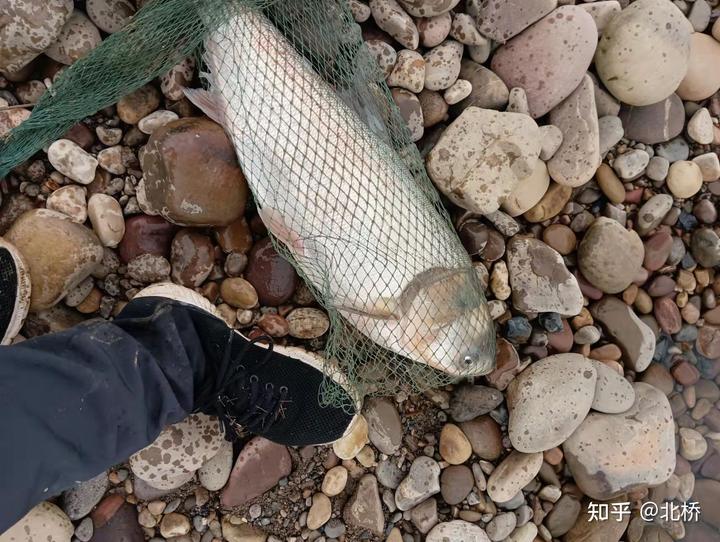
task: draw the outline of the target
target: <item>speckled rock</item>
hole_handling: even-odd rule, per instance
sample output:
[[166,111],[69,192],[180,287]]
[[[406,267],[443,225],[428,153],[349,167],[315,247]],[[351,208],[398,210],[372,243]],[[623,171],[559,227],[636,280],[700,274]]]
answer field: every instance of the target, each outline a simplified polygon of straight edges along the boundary
[[713,95],[720,87],[720,70],[714,69],[720,61],[720,42],[705,34],[695,32],[690,39],[690,51],[689,66],[684,78],[677,89],[677,94],[684,100],[700,101]]
[[0,535],[0,542],[70,542],[75,528],[63,511],[54,504],[47,502],[42,502],[34,507],[21,519],[6,531]]
[[571,187],[553,182],[551,182],[546,192],[537,204],[523,214],[525,219],[532,223],[539,223],[554,217],[558,215],[562,210],[571,197],[573,190]]
[[534,121],[525,115],[514,113],[501,113],[487,109],[468,107],[445,131],[427,158],[428,174],[440,190],[455,204],[472,211],[484,214],[498,210],[502,199],[509,195],[522,179],[528,177],[533,171],[540,152],[540,133]]
[[583,276],[594,286],[607,293],[617,293],[623,290],[634,280],[641,268],[644,256],[644,248],[638,235],[633,231],[628,231],[616,221],[605,217],[600,217],[595,220],[587,231],[578,248],[578,263]]
[[[18,109],[13,109],[2,111],[0,113],[0,137],[4,137],[6,135],[13,129],[17,127],[30,117],[31,113],[29,110],[20,108]],[[1,98],[0,99],[0,108],[6,107],[9,105],[7,101]]]
[[439,465],[432,458],[424,456],[419,456],[413,462],[407,476],[400,484],[395,493],[395,498],[398,508],[403,511],[408,510],[441,490],[439,480],[441,470]]
[[86,0],[86,10],[89,17],[96,26],[105,32],[111,34],[120,30],[130,21],[135,12],[135,8],[130,0]]
[[63,509],[70,519],[74,521],[81,519],[89,514],[102,498],[109,487],[109,480],[106,472],[103,472],[98,475],[88,480],[78,484],[64,491],[62,503]]
[[88,202],[88,216],[95,232],[104,246],[109,247],[117,247],[125,235],[125,222],[121,206],[114,197],[104,194],[97,193],[91,196]]
[[623,106],[619,114],[627,138],[647,144],[655,144],[667,141],[681,134],[685,120],[685,115],[682,100],[674,93],[660,102],[644,106]]
[[452,37],[461,43],[470,46],[479,46],[487,43],[488,39],[478,31],[475,21],[472,16],[466,13],[453,13],[450,35]]
[[98,163],[97,159],[85,151],[74,142],[66,139],[61,139],[52,143],[48,149],[48,159],[55,169],[64,175],[77,182],[86,185],[94,181]]
[[692,27],[679,9],[669,0],[639,0],[624,9],[607,24],[600,39],[595,57],[595,64],[598,74],[608,90],[617,98],[626,104],[640,106],[654,104],[670,96],[679,86],[688,68]]
[[407,13],[414,17],[430,17],[442,14],[451,10],[458,4],[460,0],[399,0]]
[[449,35],[452,25],[452,17],[450,11],[436,16],[424,18],[420,18],[415,21],[419,32],[420,40],[420,44],[425,47],[435,47],[444,41]]
[[175,282],[186,287],[192,288],[200,286],[212,271],[214,262],[214,252],[213,245],[209,237],[189,229],[183,229],[176,234],[171,245],[171,254],[172,276]]
[[83,57],[100,44],[102,40],[100,33],[97,28],[89,18],[80,11],[76,9],[66,22],[56,40],[53,44],[44,51],[45,55],[58,62],[69,65]]
[[141,254],[128,262],[127,269],[127,273],[129,277],[145,284],[150,284],[156,282],[161,282],[169,280],[171,269],[171,264],[166,258],[153,254]]
[[369,5],[371,9],[372,15],[379,28],[391,35],[398,42],[405,47],[412,50],[417,49],[419,42],[419,34],[416,26],[412,19],[405,11],[396,0],[371,0]]
[[567,269],[561,255],[538,239],[515,237],[507,244],[507,259],[514,306],[517,310],[526,313],[555,312],[565,316],[573,316],[579,314],[583,306],[583,296],[576,278]]
[[624,412],[633,406],[635,398],[635,392],[631,385],[625,378],[612,368],[606,364],[595,360],[590,360],[595,368],[598,376],[596,384],[595,393],[591,407],[592,409],[597,411],[611,414]]
[[491,65],[494,72],[510,87],[523,87],[526,93],[531,114],[535,119],[545,114],[569,96],[581,82],[592,59],[595,48],[597,31],[593,18],[580,7],[570,5],[560,7],[544,17],[520,34],[509,41],[495,52]]
[[546,164],[541,160],[537,160],[536,165],[531,175],[521,180],[515,188],[502,202],[502,210],[512,217],[516,217],[529,210],[540,201],[550,185],[550,178]]
[[469,59],[463,59],[461,63],[461,69],[459,75],[460,79],[466,80],[470,82],[472,86],[472,90],[469,96],[454,106],[452,110],[459,114],[466,108],[470,106],[498,110],[503,109],[508,102],[509,94],[509,89],[502,80],[492,71],[478,63]]
[[650,232],[660,224],[672,207],[673,203],[673,199],[671,195],[665,194],[656,194],[643,204],[638,212],[637,225],[637,230],[640,235],[644,235]]
[[0,30],[0,70],[10,72],[19,71],[51,45],[58,37],[65,23],[73,11],[73,0],[47,0],[41,1],[27,0],[3,4],[3,11],[4,20]]
[[620,178],[624,180],[633,180],[642,175],[646,168],[649,162],[650,156],[647,152],[641,149],[632,149],[616,157],[613,164],[613,168]]
[[486,534],[478,525],[462,520],[455,520],[447,522],[439,523],[427,534],[426,542],[491,542]]
[[675,466],[675,450],[673,418],[669,402],[663,393],[649,384],[635,383],[634,387],[636,395],[635,402],[629,411],[619,414],[590,413],[563,445],[564,454],[575,481],[584,493],[594,499],[606,500],[636,488],[663,483],[673,473]]
[[233,445],[228,441],[222,438],[219,451],[210,459],[203,464],[198,471],[198,478],[203,487],[211,491],[218,491],[224,487],[230,475],[233,465]]
[[30,310],[35,311],[51,308],[72,289],[89,276],[95,267],[103,259],[103,248],[95,234],[88,228],[71,220],[67,215],[46,209],[35,209],[27,212],[17,219],[5,236],[6,240],[15,245],[24,257],[28,266],[32,287]]
[[533,453],[522,453],[514,449],[492,472],[487,483],[487,494],[494,502],[506,502],[510,500],[538,474],[543,463],[543,454],[539,452]]
[[372,39],[365,42],[369,52],[386,78],[389,76],[392,71],[397,59],[397,54],[394,48],[383,40]]
[[478,28],[482,34],[491,38],[498,43],[504,43],[555,9],[557,5],[557,0],[540,0],[533,2],[528,2],[521,0],[504,1],[500,0],[484,0],[481,5],[478,20]]
[[708,268],[720,265],[720,236],[709,228],[699,228],[693,232],[691,239],[691,248],[692,254],[695,259],[700,265]]
[[83,187],[75,185],[68,185],[60,188],[51,193],[46,202],[46,208],[52,210],[62,213],[68,216],[77,223],[82,224],[87,220],[87,204],[86,200],[87,194],[87,190]]
[[397,59],[391,73],[387,78],[387,84],[391,87],[402,87],[414,93],[419,93],[423,89],[425,78],[425,59],[416,51],[412,51],[407,49],[403,49],[397,53]]
[[184,96],[183,89],[190,86],[195,72],[196,62],[193,57],[187,57],[160,78],[160,87],[164,96],[170,100],[176,101],[181,100]]
[[463,49],[463,44],[453,40],[446,40],[441,44],[433,48],[424,55],[425,65],[425,89],[438,91],[449,88],[458,78],[460,72]]
[[439,441],[439,451],[442,458],[448,463],[454,465],[458,465],[464,463],[472,455],[472,448],[470,442],[459,427],[455,424],[447,423],[442,428]]
[[182,421],[165,428],[153,443],[130,457],[129,464],[134,474],[155,487],[162,489],[161,483],[185,476],[195,471],[217,454],[221,447],[223,437],[218,419],[202,414],[192,414]]
[[424,133],[424,123],[422,106],[417,96],[408,90],[400,88],[391,88],[391,95],[401,114],[401,115],[408,127],[412,141],[417,141],[421,139]]
[[510,415],[508,430],[510,440],[516,450],[529,453],[547,450],[564,442],[580,424],[591,407],[597,381],[597,373],[590,360],[578,354],[558,354],[544,359],[531,365],[514,379],[508,387],[506,398]]

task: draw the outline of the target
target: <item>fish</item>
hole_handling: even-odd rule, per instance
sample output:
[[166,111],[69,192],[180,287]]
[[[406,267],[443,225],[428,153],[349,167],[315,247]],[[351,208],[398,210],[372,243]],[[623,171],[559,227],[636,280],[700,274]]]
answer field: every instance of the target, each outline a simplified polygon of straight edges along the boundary
[[188,98],[229,133],[264,224],[291,256],[303,276],[320,294],[322,304],[337,311],[344,319],[372,341],[404,357],[452,375],[485,374],[494,367],[495,332],[480,281],[455,232],[391,146],[374,132],[261,12],[242,7],[206,38],[203,56],[206,88],[185,90]]

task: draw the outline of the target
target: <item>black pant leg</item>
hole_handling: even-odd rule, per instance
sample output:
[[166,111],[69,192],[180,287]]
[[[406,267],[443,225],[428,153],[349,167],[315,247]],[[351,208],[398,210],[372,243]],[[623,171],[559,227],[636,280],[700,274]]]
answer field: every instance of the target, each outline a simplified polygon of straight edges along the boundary
[[203,316],[199,311],[159,298],[133,300],[114,322],[92,321],[63,332],[40,337],[0,349],[0,463],[3,467],[0,477],[0,533],[4,532],[40,501],[58,494],[78,481],[87,480],[151,443],[166,425],[181,421],[193,408],[194,383],[202,380],[206,358],[198,324]]

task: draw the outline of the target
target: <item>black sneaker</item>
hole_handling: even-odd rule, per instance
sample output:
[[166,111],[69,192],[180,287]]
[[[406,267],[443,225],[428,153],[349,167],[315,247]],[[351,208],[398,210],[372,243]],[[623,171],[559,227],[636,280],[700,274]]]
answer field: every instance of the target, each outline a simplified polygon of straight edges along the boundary
[[19,332],[27,315],[29,307],[31,290],[30,280],[26,265],[22,257],[15,247],[0,237],[0,345],[8,345]]
[[[227,438],[231,440],[247,434],[260,435],[275,442],[294,446],[331,443],[349,432],[360,410],[360,401],[353,394],[344,376],[338,371],[327,372],[329,364],[318,355],[299,348],[274,345],[269,336],[251,340],[229,327],[208,300],[192,290],[170,283],[162,283],[145,288],[134,297],[163,297],[190,305],[208,314],[207,327],[203,338],[207,338],[206,346],[214,353],[214,362],[208,369],[208,374],[195,394],[195,411],[219,417],[223,424]],[[328,392],[336,399],[331,406],[320,406],[320,390]],[[261,339],[269,344],[261,344]]]

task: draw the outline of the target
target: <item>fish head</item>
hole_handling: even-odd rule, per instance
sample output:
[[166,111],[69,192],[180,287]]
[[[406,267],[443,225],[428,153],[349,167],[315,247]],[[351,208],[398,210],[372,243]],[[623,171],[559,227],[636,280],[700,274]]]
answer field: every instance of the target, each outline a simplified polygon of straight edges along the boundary
[[485,300],[479,278],[474,269],[433,269],[416,278],[415,283],[402,294],[411,298],[406,300],[405,320],[410,340],[406,348],[409,357],[427,364],[441,371],[457,376],[480,375],[490,372],[494,368],[496,339],[494,324]]

